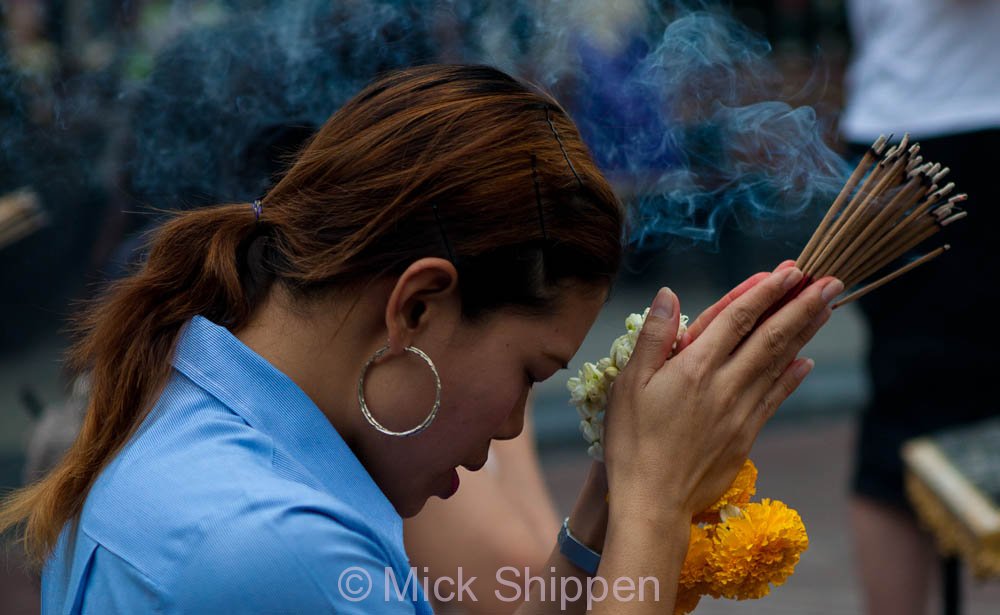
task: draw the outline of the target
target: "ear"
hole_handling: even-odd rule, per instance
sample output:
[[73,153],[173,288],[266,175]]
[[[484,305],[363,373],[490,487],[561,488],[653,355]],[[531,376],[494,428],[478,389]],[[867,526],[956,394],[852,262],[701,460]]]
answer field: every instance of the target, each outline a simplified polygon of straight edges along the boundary
[[461,304],[458,292],[458,274],[453,264],[446,259],[428,257],[415,261],[400,275],[390,292],[386,307],[385,320],[389,340],[389,355],[401,355],[419,333],[426,328],[431,319],[446,318],[456,319],[460,316]]

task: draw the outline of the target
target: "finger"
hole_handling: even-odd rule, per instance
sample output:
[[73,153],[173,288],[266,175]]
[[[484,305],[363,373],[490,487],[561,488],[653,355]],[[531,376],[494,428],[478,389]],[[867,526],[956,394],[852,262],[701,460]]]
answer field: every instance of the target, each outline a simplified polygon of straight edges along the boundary
[[664,287],[657,293],[637,339],[636,344],[627,366],[634,374],[638,374],[639,381],[643,386],[650,378],[665,362],[669,356],[679,328],[680,312],[677,296],[668,288]]
[[713,305],[700,314],[696,320],[690,325],[678,344],[677,351],[678,352],[695,340],[714,319],[732,302],[762,280],[767,278],[770,274],[766,272],[761,272],[749,278],[730,291]]
[[768,392],[783,376],[785,370],[797,353],[813,338],[816,333],[829,319],[832,314],[832,310],[828,308],[822,311],[810,324],[798,334],[798,338],[790,351],[779,357],[774,357],[764,371],[762,376],[759,372],[756,381],[742,385],[743,389],[750,399],[756,399],[763,398]]
[[812,359],[800,358],[787,365],[782,374],[771,386],[762,397],[760,402],[749,419],[750,423],[749,428],[754,439],[763,426],[775,413],[784,401],[793,394],[813,369],[815,364]]
[[760,387],[765,390],[780,377],[785,367],[828,320],[831,314],[830,303],[843,289],[843,284],[833,278],[824,278],[812,285],[760,325],[735,353],[731,364],[735,370],[736,381],[749,388]]
[[[690,325],[678,344],[676,352],[679,352],[697,338],[714,318],[720,313],[733,301],[759,282],[768,277],[768,272],[761,272],[752,276],[740,284],[709,308],[702,312],[694,322]],[[783,261],[773,271],[781,271],[795,266],[795,261],[790,259]]]
[[793,267],[772,273],[765,279],[759,282],[727,306],[707,327],[691,348],[698,346],[703,349],[704,359],[717,364],[726,359],[732,352],[753,330],[761,316],[773,305],[779,301],[802,280],[803,274],[799,269]]

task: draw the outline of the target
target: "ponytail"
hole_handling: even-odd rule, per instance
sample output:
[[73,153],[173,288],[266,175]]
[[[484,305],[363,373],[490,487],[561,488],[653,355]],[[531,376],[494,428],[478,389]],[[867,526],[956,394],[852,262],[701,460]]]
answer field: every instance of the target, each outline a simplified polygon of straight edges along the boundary
[[54,547],[64,525],[79,514],[89,490],[101,470],[115,456],[143,420],[171,373],[170,358],[182,325],[198,313],[236,329],[245,323],[253,308],[241,281],[248,274],[236,255],[244,253],[256,227],[251,209],[246,204],[220,206],[178,214],[153,233],[146,263],[138,273],[112,284],[103,298],[91,305],[73,327],[80,336],[68,355],[69,367],[76,372],[92,371],[93,387],[80,434],[57,466],[43,479],[7,495],[0,506],[0,532],[23,524],[23,542],[30,562],[40,566]]

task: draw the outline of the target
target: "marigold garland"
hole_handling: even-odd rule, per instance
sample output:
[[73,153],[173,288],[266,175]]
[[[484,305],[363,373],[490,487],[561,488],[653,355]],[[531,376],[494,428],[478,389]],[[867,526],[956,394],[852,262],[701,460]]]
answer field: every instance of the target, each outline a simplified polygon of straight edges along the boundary
[[[751,504],[750,499],[756,492],[757,468],[748,458],[728,489],[716,502],[693,518],[687,554],[680,575],[674,613],[680,615],[693,612],[703,595],[739,600],[760,598],[769,594],[771,586],[781,586],[794,571],[802,553],[808,548],[808,536],[799,514],[780,501],[767,499]],[[614,341],[609,355],[595,363],[585,363],[578,375],[567,382],[572,404],[576,406],[581,417],[580,430],[589,445],[588,454],[603,462],[604,417],[611,384],[625,366],[633,350],[643,323],[648,313],[648,309],[642,314],[631,314],[626,320],[626,333]],[[686,332],[687,316],[682,316],[678,339]]]

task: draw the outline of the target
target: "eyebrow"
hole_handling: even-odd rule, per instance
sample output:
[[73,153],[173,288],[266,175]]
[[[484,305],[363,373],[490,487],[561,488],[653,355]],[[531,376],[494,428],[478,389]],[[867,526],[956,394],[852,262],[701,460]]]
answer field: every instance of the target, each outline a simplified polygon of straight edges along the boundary
[[547,351],[543,351],[543,354],[548,358],[554,361],[561,366],[562,369],[568,369],[568,361],[554,354],[552,354]]

